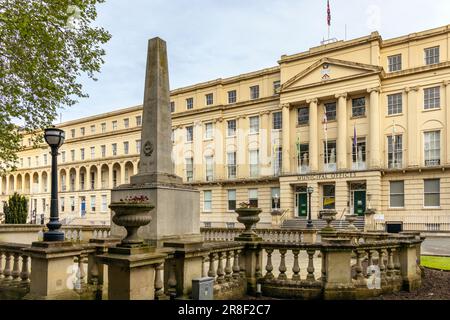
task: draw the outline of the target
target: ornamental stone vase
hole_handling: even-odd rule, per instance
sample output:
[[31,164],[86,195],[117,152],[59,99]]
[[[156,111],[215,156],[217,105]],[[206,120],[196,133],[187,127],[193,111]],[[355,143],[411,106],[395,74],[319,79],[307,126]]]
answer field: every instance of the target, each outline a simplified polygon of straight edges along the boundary
[[134,247],[143,245],[143,240],[139,238],[137,232],[140,227],[148,224],[151,222],[152,218],[149,213],[155,207],[148,203],[134,203],[114,202],[116,203],[111,203],[109,207],[115,214],[112,219],[114,223],[125,228],[127,232],[126,236],[121,242],[120,246],[125,247]]
[[259,208],[244,207],[234,210],[238,215],[237,219],[240,223],[244,224],[245,228],[244,232],[234,239],[237,241],[260,241],[263,239],[258,236],[254,230],[252,229],[254,225],[256,225],[260,220],[259,214],[263,211]]
[[321,210],[319,214],[320,214],[321,218],[327,222],[327,226],[322,229],[321,231],[324,232],[333,232],[336,230],[335,229],[331,224],[333,220],[336,220],[337,211],[333,209],[324,209],[326,210]]
[[349,224],[348,229],[353,231],[357,231],[358,230],[354,223],[357,220],[358,216],[359,215],[353,214],[349,214],[345,216],[346,218],[346,222],[347,220]]

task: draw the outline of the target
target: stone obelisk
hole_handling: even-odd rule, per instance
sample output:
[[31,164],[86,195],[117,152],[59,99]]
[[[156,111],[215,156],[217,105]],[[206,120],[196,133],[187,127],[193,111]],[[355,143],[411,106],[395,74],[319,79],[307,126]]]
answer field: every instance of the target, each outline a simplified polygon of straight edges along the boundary
[[[120,186],[112,190],[111,201],[115,202],[128,196],[147,196],[155,207],[151,213],[152,219],[150,224],[139,229],[139,235],[148,242],[160,246],[166,241],[181,240],[188,240],[197,241],[201,239],[200,230],[199,191],[182,184],[182,179],[174,174],[172,158],[172,144],[171,137],[172,127],[170,107],[170,97],[168,63],[166,42],[159,38],[149,39],[143,106],[143,117],[141,138],[142,144],[138,174],[130,178],[130,184]],[[111,222],[112,235],[124,235],[124,230]]]

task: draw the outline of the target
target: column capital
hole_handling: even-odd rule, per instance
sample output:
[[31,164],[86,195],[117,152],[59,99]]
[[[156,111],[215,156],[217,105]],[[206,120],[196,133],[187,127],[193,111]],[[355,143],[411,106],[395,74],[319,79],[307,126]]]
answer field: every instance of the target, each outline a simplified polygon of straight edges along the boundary
[[223,117],[218,117],[220,118],[215,118],[213,121],[214,124],[218,123],[217,122],[221,123],[225,120],[224,119]]
[[318,104],[319,100],[316,98],[311,98],[313,99],[306,100],[307,104],[313,104],[311,103],[315,104]]
[[370,93],[374,92],[379,93],[381,92],[381,87],[375,87],[367,89],[367,92]]
[[337,94],[336,93],[335,98],[338,99],[342,98],[347,99],[348,95],[347,93],[339,93],[341,94]]
[[284,108],[289,109],[290,109],[291,105],[288,103],[283,104],[281,105],[282,109],[286,109]]
[[265,111],[260,112],[261,117],[262,116],[266,115],[270,115],[271,111],[267,110]]
[[449,85],[450,85],[450,80],[444,80],[443,82],[443,86],[446,87]]
[[419,91],[420,87],[419,86],[415,86],[413,87],[405,87],[404,90],[405,93],[414,92],[415,92]]
[[248,118],[247,117],[247,115],[243,114],[241,114],[237,116],[237,120],[244,119]]

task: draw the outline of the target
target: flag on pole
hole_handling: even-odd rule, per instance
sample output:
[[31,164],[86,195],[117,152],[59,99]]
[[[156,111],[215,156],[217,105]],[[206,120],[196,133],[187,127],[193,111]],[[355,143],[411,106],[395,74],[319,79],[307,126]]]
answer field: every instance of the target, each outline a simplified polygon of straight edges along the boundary
[[331,12],[329,0],[327,0],[327,23],[330,28],[331,25]]
[[353,143],[356,148],[357,145],[357,138],[356,125],[354,125],[354,132]]

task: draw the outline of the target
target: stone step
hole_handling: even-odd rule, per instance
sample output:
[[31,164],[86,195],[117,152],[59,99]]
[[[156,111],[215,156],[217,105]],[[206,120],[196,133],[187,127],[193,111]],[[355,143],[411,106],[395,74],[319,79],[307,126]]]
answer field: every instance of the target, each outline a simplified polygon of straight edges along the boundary
[[[301,217],[303,218],[297,218],[283,221],[281,228],[285,229],[306,228],[307,222],[307,218]],[[339,229],[344,229],[348,228],[349,223],[344,220],[338,220],[331,223],[334,228]],[[364,217],[358,217],[354,224],[359,230],[364,230],[365,222]],[[312,222],[315,227],[320,229],[326,226],[327,224],[325,220],[313,220]]]

